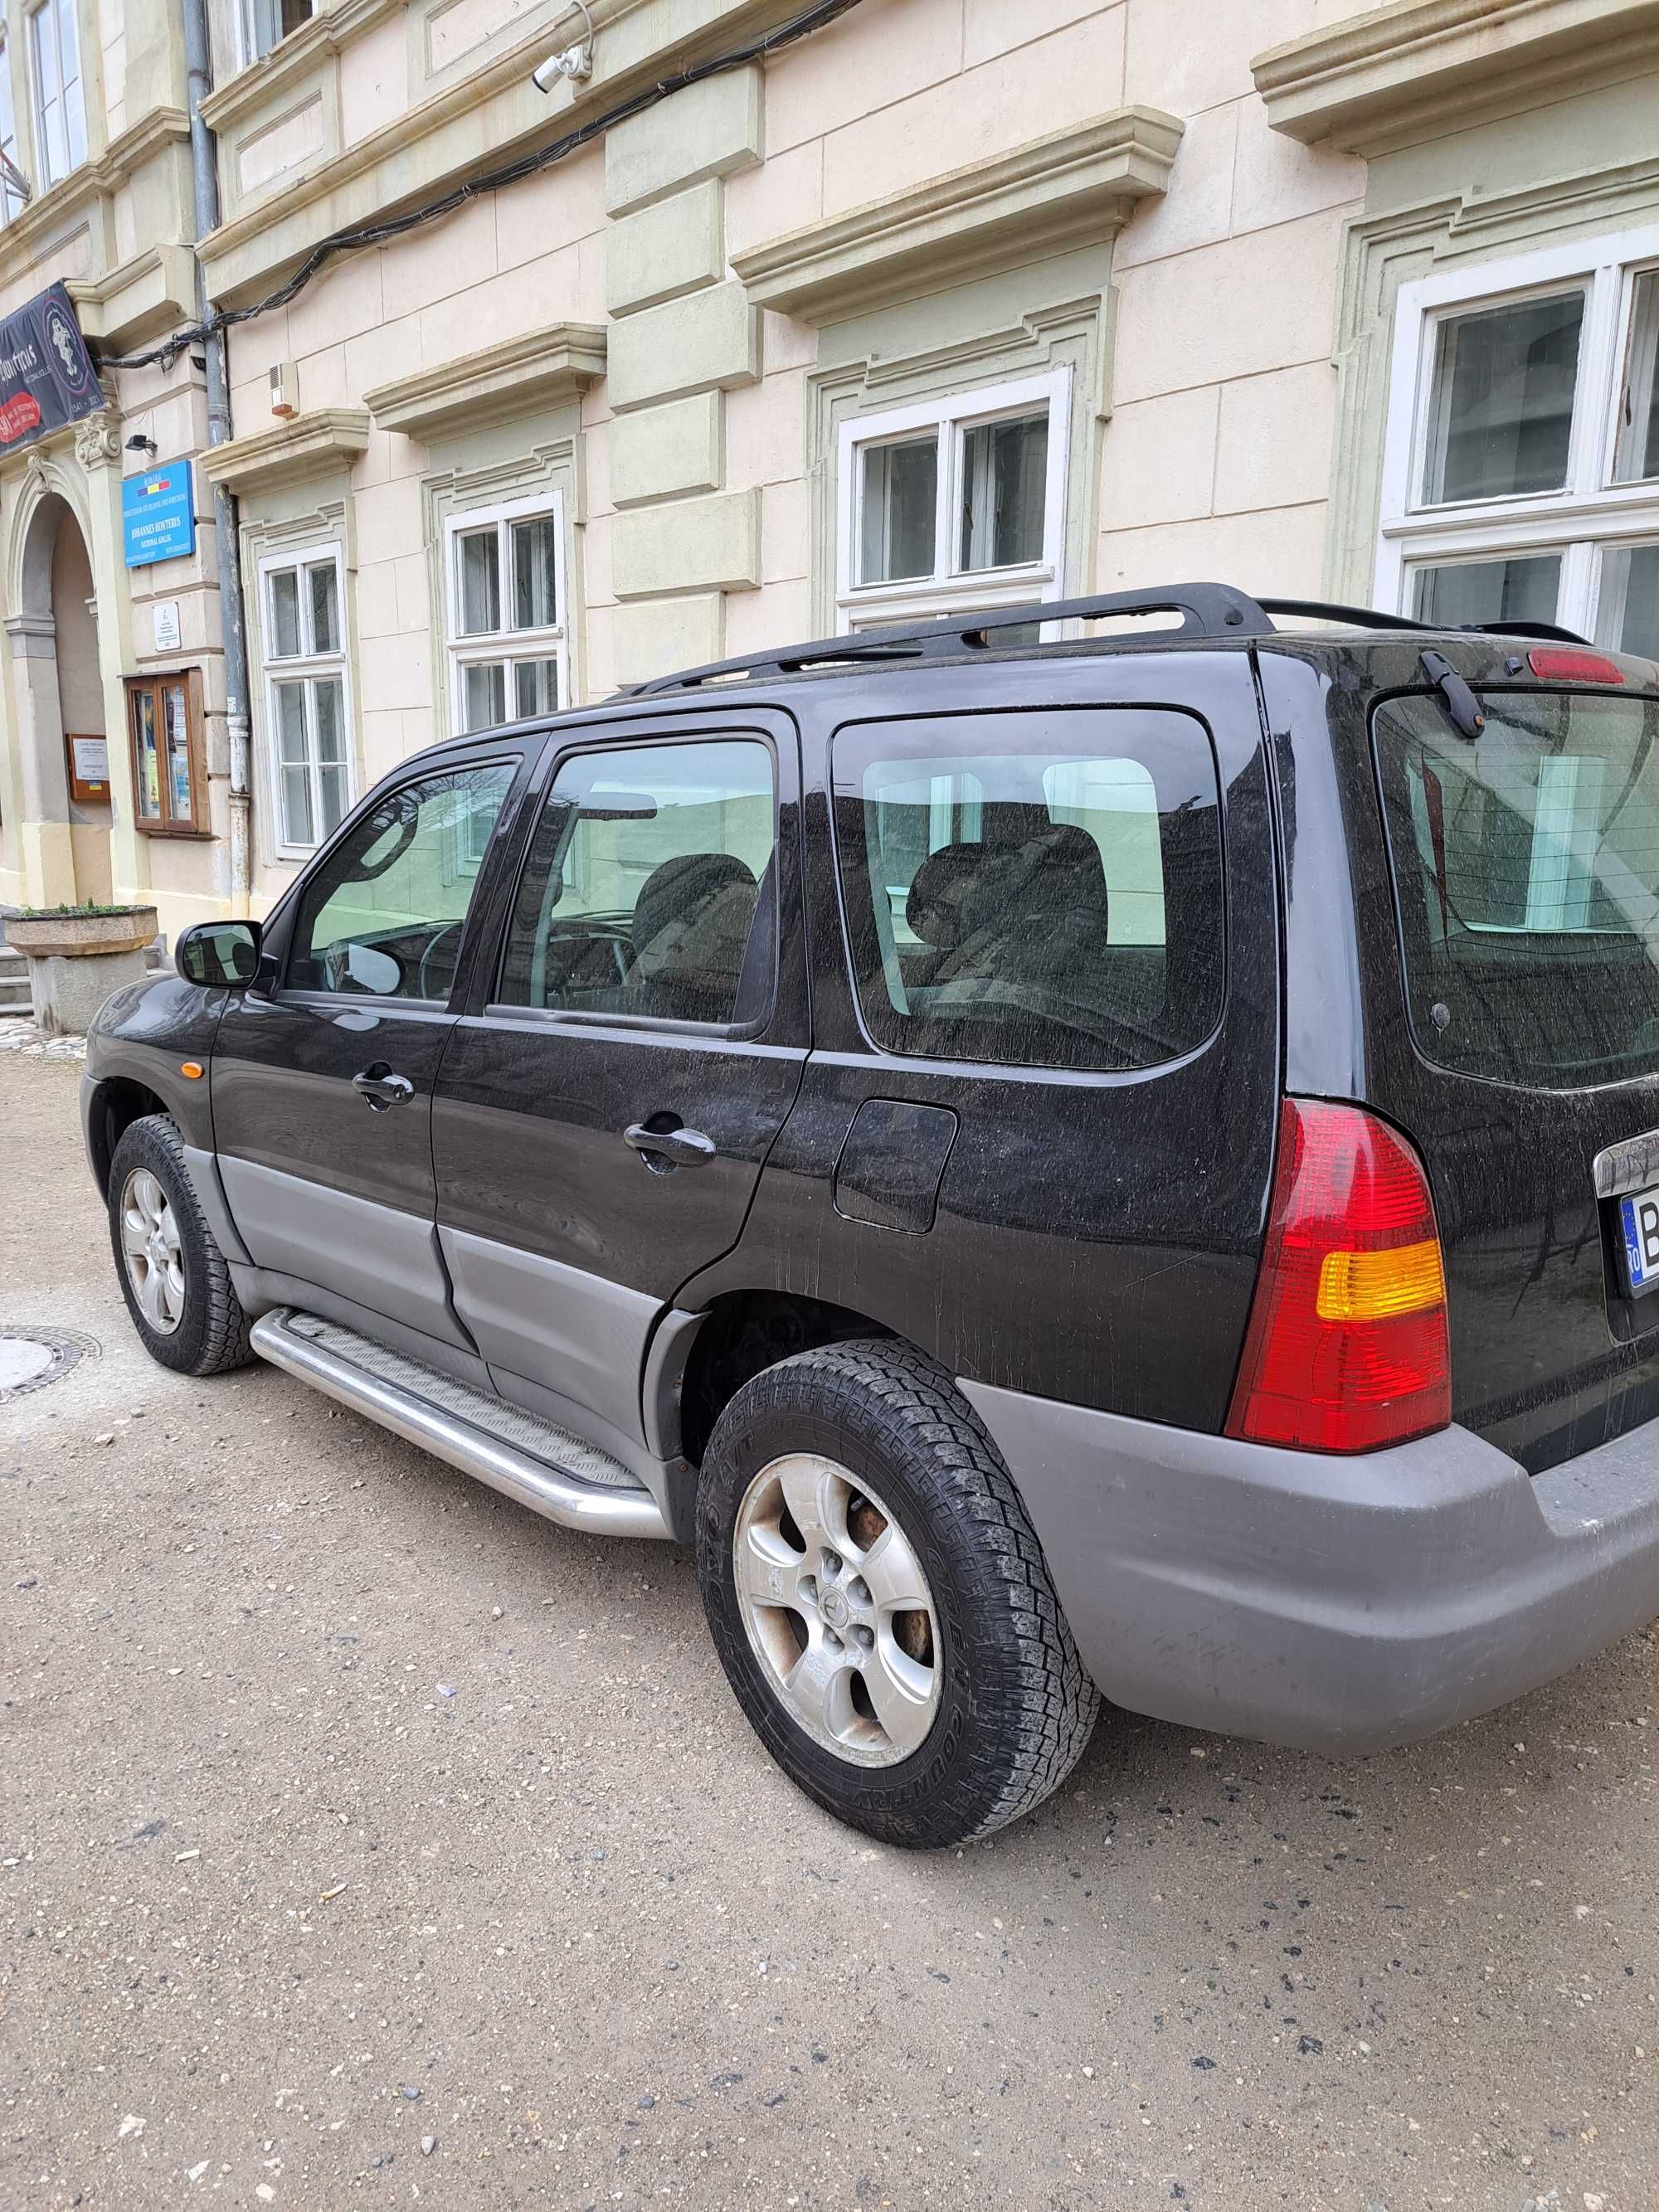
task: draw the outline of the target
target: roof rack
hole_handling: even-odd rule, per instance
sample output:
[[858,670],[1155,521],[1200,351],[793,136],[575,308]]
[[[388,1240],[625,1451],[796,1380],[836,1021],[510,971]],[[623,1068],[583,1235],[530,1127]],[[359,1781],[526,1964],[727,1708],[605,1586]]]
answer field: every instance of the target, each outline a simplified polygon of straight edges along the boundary
[[880,627],[702,665],[634,686],[625,696],[640,696],[700,686],[708,682],[743,676],[792,675],[807,669],[899,660],[923,661],[989,648],[999,631],[1032,624],[1177,612],[1182,617],[1179,629],[1169,634],[1184,638],[1267,634],[1273,626],[1261,604],[1231,586],[1199,582],[1116,594],[1012,606],[966,616]]
[[1442,635],[1454,632],[1532,638],[1577,644],[1589,643],[1579,634],[1552,623],[1499,621],[1483,623],[1454,624],[1436,623],[1381,611],[1322,601],[1274,597],[1261,599],[1258,605],[1268,615],[1283,614],[1339,622],[1365,628]]
[[617,696],[637,697],[687,690],[732,678],[793,675],[819,668],[931,661],[992,648],[1000,632],[1042,624],[1173,613],[1182,617],[1178,629],[1160,635],[1182,639],[1272,635],[1273,613],[1321,619],[1372,629],[1443,635],[1449,628],[1485,634],[1586,643],[1577,634],[1548,623],[1440,625],[1380,611],[1313,600],[1277,598],[1257,600],[1229,585],[1194,582],[1134,592],[1010,606],[961,617],[883,626],[707,664],[639,684]]

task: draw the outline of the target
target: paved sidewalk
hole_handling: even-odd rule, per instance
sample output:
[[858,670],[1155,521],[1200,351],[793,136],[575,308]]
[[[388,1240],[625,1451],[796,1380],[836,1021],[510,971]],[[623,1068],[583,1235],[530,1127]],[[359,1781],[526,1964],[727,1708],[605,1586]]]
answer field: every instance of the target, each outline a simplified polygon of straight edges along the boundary
[[11,2207],[554,2208],[1146,2209],[1644,2212],[1659,2203],[1659,1846],[1656,1638],[1638,1635],[1565,1682],[1419,1750],[1340,1766],[1109,1714],[1062,1799],[984,1847],[925,1859],[873,1848],[807,1805],[768,1762],[728,1695],[707,1641],[689,1558],[666,1547],[587,1541],[552,1528],[268,1370],[191,1383],[150,1364],[128,1327],[76,1127],[76,1067],[15,1051],[0,1060],[0,1330],[35,1324],[91,1343],[58,1379],[0,1401],[0,2203]]

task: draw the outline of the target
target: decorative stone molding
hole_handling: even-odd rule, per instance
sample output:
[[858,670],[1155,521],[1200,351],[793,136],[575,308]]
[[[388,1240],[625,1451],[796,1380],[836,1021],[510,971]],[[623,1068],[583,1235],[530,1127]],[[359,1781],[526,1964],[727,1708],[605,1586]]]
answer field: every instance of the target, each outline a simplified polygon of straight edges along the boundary
[[277,99],[309,76],[316,63],[334,55],[381,20],[401,10],[407,0],[337,0],[336,5],[321,9],[298,29],[285,35],[264,56],[245,67],[208,94],[200,103],[203,117],[215,134],[222,134],[265,102]]
[[1641,74],[1659,64],[1659,0],[1396,0],[1263,52],[1251,65],[1273,127],[1305,143],[1324,141],[1369,157]]
[[86,471],[119,465],[122,449],[118,425],[106,410],[80,420],[75,427],[74,441],[76,460]]
[[[665,77],[678,66],[765,30],[790,14],[793,0],[626,0],[614,10],[603,10],[592,78],[544,96],[530,79],[547,51],[546,26],[538,21],[474,68],[444,75],[424,98],[415,98],[379,127],[284,181],[280,193],[231,215],[200,244],[210,298],[222,306],[242,299],[302,258],[322,237],[371,210],[407,199],[414,175],[428,193],[477,169],[481,146],[501,155],[533,148]],[[239,73],[203,106],[211,126],[223,131],[230,121],[253,129],[281,113],[299,78],[273,86],[261,66]],[[273,50],[273,57],[299,47],[311,82],[337,77],[341,64],[321,33],[306,27]],[[335,43],[344,43],[338,23],[354,7],[378,0],[344,0],[346,5],[313,21],[335,24]]]
[[186,245],[159,244],[136,255],[96,278],[70,279],[67,287],[85,337],[113,351],[122,351],[192,319],[195,313],[191,257]]
[[577,400],[587,386],[605,374],[606,334],[604,326],[563,323],[454,359],[366,392],[364,402],[378,428],[398,431],[428,443],[448,433],[459,433]]
[[[140,168],[170,152],[179,162],[181,185],[187,192],[189,120],[183,109],[164,105],[152,109],[58,183],[31,199],[0,231],[0,283],[9,282],[33,268],[52,247],[85,225],[97,224],[108,234],[108,251],[100,250],[98,258],[112,263],[115,259],[114,233],[109,204]],[[187,203],[181,198],[178,210],[182,237]]]
[[209,449],[198,464],[209,484],[226,484],[243,497],[321,475],[346,471],[368,447],[371,417],[365,408],[333,408],[310,411],[275,427]]
[[54,618],[48,613],[24,613],[6,617],[1,624],[9,641],[13,659],[51,659],[56,653],[56,626]]
[[1140,199],[1164,192],[1184,126],[1177,118],[1158,111],[1133,106],[1030,142],[992,161],[957,170],[750,249],[732,261],[752,302],[812,322],[840,319],[969,273],[1033,259],[1083,241],[1097,242],[1120,228]]

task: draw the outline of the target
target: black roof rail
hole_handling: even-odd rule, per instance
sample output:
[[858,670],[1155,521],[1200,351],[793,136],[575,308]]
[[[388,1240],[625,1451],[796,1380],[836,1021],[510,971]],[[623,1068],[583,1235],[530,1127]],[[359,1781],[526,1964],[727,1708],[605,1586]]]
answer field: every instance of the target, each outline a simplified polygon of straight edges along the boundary
[[1267,634],[1273,626],[1261,604],[1229,585],[1199,582],[1054,602],[1032,602],[961,617],[883,626],[702,665],[638,684],[622,696],[641,696],[696,687],[707,682],[740,676],[795,674],[805,669],[907,659],[923,660],[990,648],[997,631],[1032,624],[1176,612],[1183,618],[1175,636],[1188,638]]
[[1420,634],[1443,635],[1452,632],[1533,638],[1577,644],[1589,643],[1578,634],[1551,623],[1502,621],[1475,624],[1440,624],[1376,610],[1320,601],[1273,597],[1261,599],[1258,604],[1267,615],[1285,614],[1342,623],[1370,629],[1401,630]]

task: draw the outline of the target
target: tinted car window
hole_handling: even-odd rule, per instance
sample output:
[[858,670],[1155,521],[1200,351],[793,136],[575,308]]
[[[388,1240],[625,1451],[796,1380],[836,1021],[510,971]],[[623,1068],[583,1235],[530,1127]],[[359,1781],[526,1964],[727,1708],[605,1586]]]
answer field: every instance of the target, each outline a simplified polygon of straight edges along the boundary
[[548,793],[515,902],[498,996],[501,1002],[553,1011],[714,1024],[745,1023],[762,1017],[771,1005],[775,904],[775,789],[772,751],[757,739],[738,738],[649,745],[578,755],[562,763]]
[[1486,726],[1474,743],[1459,735],[1433,696],[1397,696],[1376,709],[1372,730],[1399,902],[1408,1002],[1413,1036],[1425,1057],[1462,1072],[1539,1088],[1571,1087],[1650,1073],[1659,1063],[1659,702],[1583,692],[1486,690],[1481,696]]
[[325,858],[304,891],[296,921],[286,979],[289,988],[361,995],[447,1000],[450,994],[465,922],[489,836],[514,773],[515,763],[503,762],[435,775],[387,793]]
[[843,729],[833,741],[836,836],[861,1003],[872,1036],[891,1051],[1004,1063],[1113,1071],[1150,1067],[1201,1044],[1218,1021],[1224,963],[1219,798],[1212,749],[1202,723],[1178,709],[1105,708],[933,718]]

